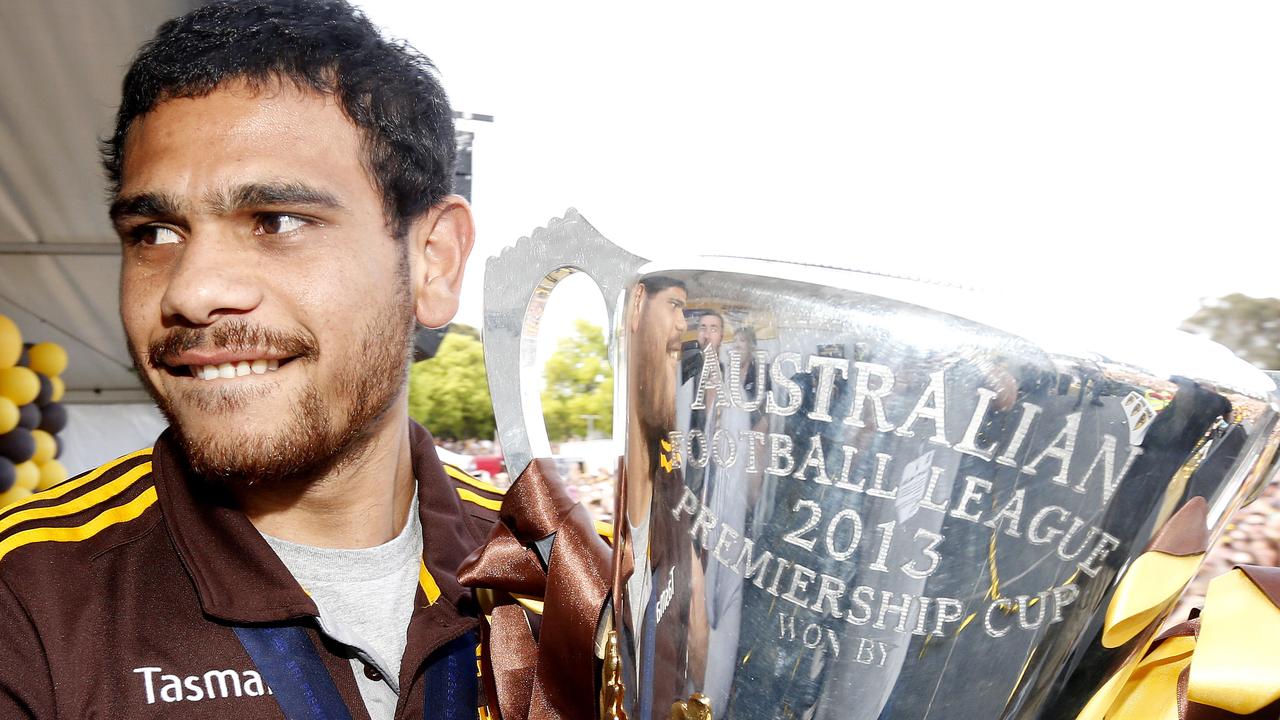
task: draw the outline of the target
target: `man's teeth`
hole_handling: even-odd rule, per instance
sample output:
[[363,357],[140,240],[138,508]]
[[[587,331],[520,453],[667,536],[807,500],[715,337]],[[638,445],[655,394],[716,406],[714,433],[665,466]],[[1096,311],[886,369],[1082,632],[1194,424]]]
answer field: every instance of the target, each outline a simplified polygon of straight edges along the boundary
[[261,375],[279,369],[279,359],[257,359],[252,361],[241,361],[234,363],[227,362],[215,365],[192,366],[192,376],[205,380],[224,378],[228,379],[253,374]]

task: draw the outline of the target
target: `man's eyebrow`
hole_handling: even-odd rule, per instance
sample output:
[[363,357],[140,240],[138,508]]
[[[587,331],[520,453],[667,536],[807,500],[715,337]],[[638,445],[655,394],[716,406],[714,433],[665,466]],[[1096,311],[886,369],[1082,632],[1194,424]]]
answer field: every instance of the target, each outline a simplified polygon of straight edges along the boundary
[[110,205],[109,216],[113,223],[118,224],[126,218],[133,217],[174,217],[180,215],[184,209],[182,204],[176,197],[160,192],[146,192],[135,195],[119,197]]
[[[210,211],[216,214],[230,214],[247,208],[284,205],[303,206],[330,209],[341,209],[342,205],[334,194],[297,182],[256,182],[239,185],[229,190],[214,190],[205,194],[204,202]],[[187,209],[177,197],[161,192],[145,192],[134,195],[120,197],[113,202],[108,213],[113,223],[119,224],[127,218],[134,217],[172,218],[182,215]]]
[[205,196],[205,202],[215,214],[229,214],[252,207],[286,205],[315,207],[329,209],[342,209],[342,204],[332,193],[297,182],[257,182],[239,185],[228,191],[212,191]]

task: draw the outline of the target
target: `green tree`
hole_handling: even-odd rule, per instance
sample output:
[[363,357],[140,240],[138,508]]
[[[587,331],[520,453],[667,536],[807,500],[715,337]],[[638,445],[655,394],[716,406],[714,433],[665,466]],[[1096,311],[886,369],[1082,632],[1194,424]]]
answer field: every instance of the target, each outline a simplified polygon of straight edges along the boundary
[[546,386],[541,396],[549,438],[555,442],[574,438],[586,438],[588,429],[587,416],[592,416],[593,429],[605,436],[611,435],[614,381],[601,328],[583,319],[575,322],[573,335],[559,340],[556,350],[548,360],[545,369]]
[[1261,368],[1275,370],[1280,368],[1280,298],[1256,298],[1236,293],[1220,298],[1203,301],[1201,309],[1182,323],[1182,329],[1205,335],[1230,349],[1242,358]]
[[451,331],[445,335],[435,356],[413,364],[410,370],[409,405],[410,416],[430,429],[437,437],[453,439],[492,438],[496,429],[486,376],[481,342],[470,335]]

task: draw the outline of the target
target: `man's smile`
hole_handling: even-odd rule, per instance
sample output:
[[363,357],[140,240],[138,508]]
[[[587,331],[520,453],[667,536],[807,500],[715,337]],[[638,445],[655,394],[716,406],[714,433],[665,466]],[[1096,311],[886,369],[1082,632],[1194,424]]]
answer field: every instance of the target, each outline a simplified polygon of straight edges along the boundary
[[251,361],[243,360],[234,363],[226,362],[220,364],[194,365],[187,366],[192,376],[203,380],[226,379],[246,376],[252,374],[261,375],[278,370],[280,362],[275,359],[267,360],[258,358]]
[[277,351],[249,349],[242,350],[222,349],[190,349],[174,355],[166,355],[159,359],[155,366],[173,376],[190,377],[206,381],[236,378],[273,373],[298,357]]

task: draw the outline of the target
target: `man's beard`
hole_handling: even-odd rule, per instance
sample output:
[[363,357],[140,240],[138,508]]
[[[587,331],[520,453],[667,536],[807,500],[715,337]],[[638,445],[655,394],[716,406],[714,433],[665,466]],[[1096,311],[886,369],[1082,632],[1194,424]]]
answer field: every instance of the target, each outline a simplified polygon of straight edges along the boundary
[[[185,430],[178,409],[161,395],[145,373],[139,372],[148,390],[173,429],[189,466],[196,474],[234,490],[259,485],[304,487],[325,473],[358,460],[367,449],[377,427],[403,391],[411,358],[412,310],[406,288],[386,310],[371,321],[330,384],[331,397],[326,398],[314,380],[306,385],[293,403],[288,421],[272,434],[249,438],[220,436],[214,431],[199,437]],[[212,329],[179,328],[148,349],[150,359],[164,348],[233,347],[238,340],[244,346],[288,349],[294,363],[318,362],[319,352],[311,338],[296,334],[283,334],[236,320]],[[256,397],[250,388],[212,398],[203,393],[184,399],[187,412],[223,412],[251,404]],[[135,352],[135,365],[143,367]]]
[[675,426],[675,397],[678,386],[676,362],[662,349],[665,339],[651,336],[637,338],[640,344],[636,365],[632,365],[632,377],[629,386],[630,400],[635,411],[634,416],[646,444],[653,445],[666,436]]

